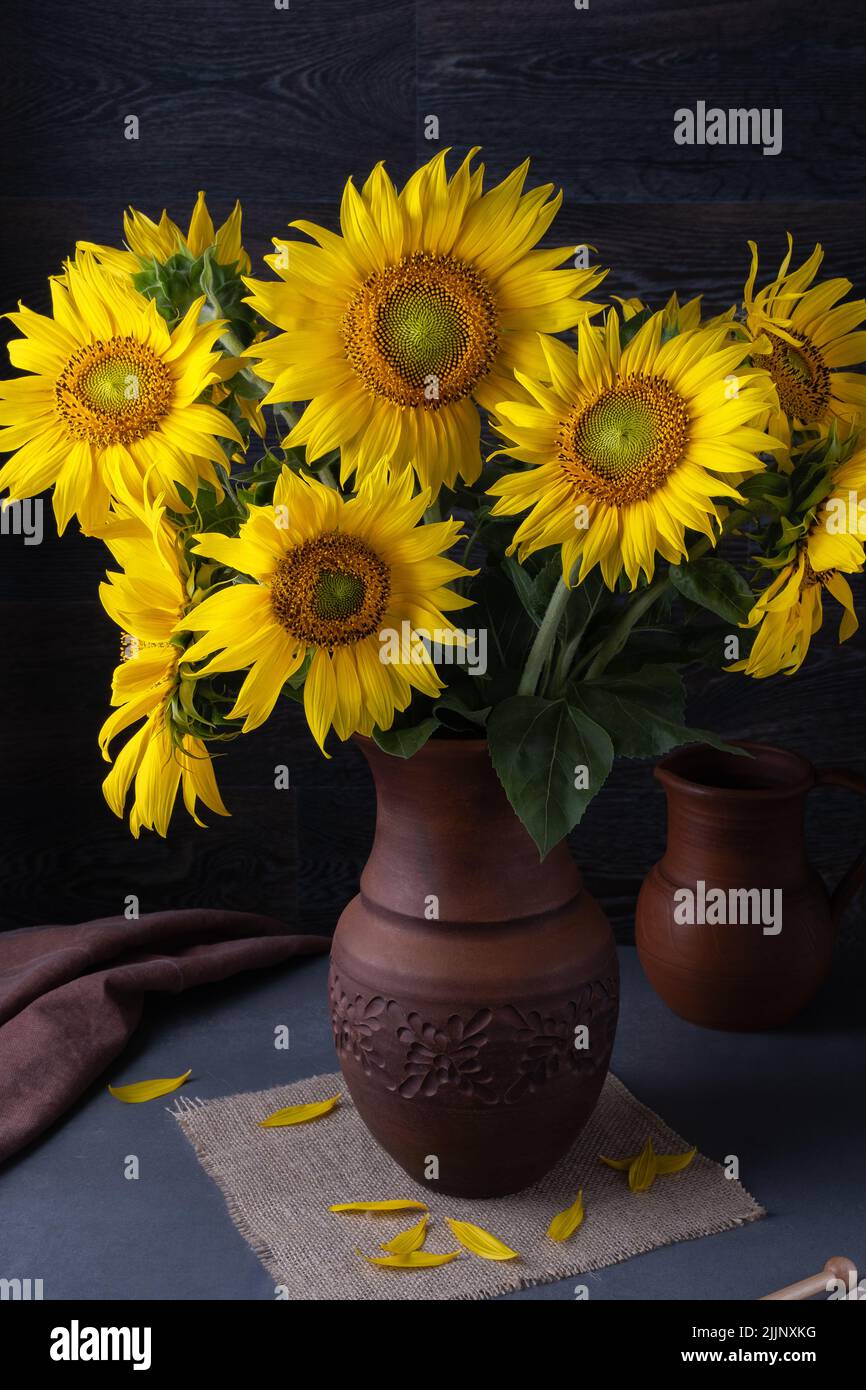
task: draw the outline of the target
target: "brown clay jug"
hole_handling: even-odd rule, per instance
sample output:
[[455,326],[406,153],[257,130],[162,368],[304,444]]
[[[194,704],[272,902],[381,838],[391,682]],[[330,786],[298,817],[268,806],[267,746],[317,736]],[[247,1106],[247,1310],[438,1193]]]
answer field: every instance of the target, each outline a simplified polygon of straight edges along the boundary
[[851,868],[831,898],[807,857],[804,829],[805,796],[816,785],[840,786],[866,794],[866,778],[842,769],[819,769],[797,754],[760,743],[738,742],[750,757],[727,753],[703,745],[679,749],[662,759],[654,771],[667,796],[668,824],[666,853],[643,882],[637,905],[636,940],[641,963],[654,989],[676,1014],[698,1025],[729,1030],[762,1030],[784,1025],[811,999],[828,973],[837,923],[843,909],[866,878],[866,850]]
[[329,984],[334,1039],[346,1084],[364,1123],[379,1143],[413,1178],[434,1190],[462,1196],[499,1196],[522,1189],[542,1177],[571,1146],[596,1104],[609,1065],[618,1009],[618,967],[613,935],[605,915],[585,889],[565,842],[543,860],[507,801],[482,740],[432,740],[408,761],[385,754],[369,740],[359,740],[373,773],[378,797],[375,842],[361,879],[361,892],[344,910],[334,936]]

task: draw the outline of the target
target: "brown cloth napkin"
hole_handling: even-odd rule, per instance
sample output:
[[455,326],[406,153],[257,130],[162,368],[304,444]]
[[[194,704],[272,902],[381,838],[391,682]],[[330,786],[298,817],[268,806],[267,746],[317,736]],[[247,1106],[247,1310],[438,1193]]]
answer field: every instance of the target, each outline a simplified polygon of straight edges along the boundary
[[116,916],[77,925],[36,927],[0,934],[0,1163],[41,1133],[67,1110],[126,1044],[140,1021],[146,993],[156,991],[176,993],[198,985],[218,981],[242,971],[278,964],[291,958],[326,952],[331,942],[325,937],[288,935],[283,924],[271,918],[238,912],[197,909],[147,914],[136,921]]

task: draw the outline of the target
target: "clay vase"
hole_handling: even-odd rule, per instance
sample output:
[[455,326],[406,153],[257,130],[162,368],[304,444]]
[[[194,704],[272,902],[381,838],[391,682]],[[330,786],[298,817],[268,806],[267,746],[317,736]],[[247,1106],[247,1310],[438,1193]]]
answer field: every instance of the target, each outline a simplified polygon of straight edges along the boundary
[[334,1038],[345,1082],[361,1117],[374,1138],[415,1180],[441,1192],[468,1197],[493,1197],[517,1191],[539,1180],[570,1147],[596,1104],[609,1065],[618,1008],[618,967],[612,930],[601,909],[587,892],[564,841],[540,863],[538,851],[507,801],[482,740],[432,740],[408,761],[385,754],[369,740],[359,740],[372,770],[378,797],[375,840],[359,888],[339,920],[333,943],[329,984]]
[[643,968],[656,992],[680,1017],[706,1027],[744,1031],[768,1029],[786,1024],[812,998],[828,973],[837,922],[848,902],[866,878],[866,851],[854,864],[831,898],[807,857],[804,830],[805,796],[816,785],[836,785],[866,794],[866,779],[845,770],[815,768],[802,756],[771,746],[741,741],[748,758],[702,746],[679,749],[661,760],[654,771],[667,796],[668,824],[666,852],[643,882],[636,912],[636,942]]

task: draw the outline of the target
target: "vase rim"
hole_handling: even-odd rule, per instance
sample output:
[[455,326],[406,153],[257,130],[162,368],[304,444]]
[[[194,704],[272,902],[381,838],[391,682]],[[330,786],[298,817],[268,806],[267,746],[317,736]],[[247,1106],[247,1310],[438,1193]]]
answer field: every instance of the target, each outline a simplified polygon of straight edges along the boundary
[[[676,749],[658,761],[653,774],[664,786],[700,800],[761,801],[787,799],[804,794],[815,784],[815,772],[809,760],[796,752],[758,741],[731,739],[730,746],[745,750],[752,759],[742,758],[706,744],[690,745]],[[703,766],[706,770],[702,776],[696,776],[695,771]],[[754,780],[747,779],[750,771],[754,774]],[[739,775],[743,779],[739,784],[735,781]]]
[[465,737],[459,736],[431,737],[414,753],[407,758],[401,759],[383,749],[373,738],[358,733],[351,737],[365,752],[370,749],[386,758],[393,758],[397,761],[410,762],[421,756],[428,756],[433,749],[453,751],[457,748],[476,753],[488,750],[488,742],[486,738]]

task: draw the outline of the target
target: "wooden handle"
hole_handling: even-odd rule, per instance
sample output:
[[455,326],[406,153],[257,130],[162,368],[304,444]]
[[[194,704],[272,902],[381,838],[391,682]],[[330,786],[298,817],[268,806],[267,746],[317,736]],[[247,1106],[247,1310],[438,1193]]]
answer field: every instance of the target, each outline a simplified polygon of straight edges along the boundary
[[763,1297],[760,1301],[797,1301],[809,1299],[820,1293],[827,1292],[828,1282],[834,1278],[842,1280],[850,1292],[845,1297],[856,1297],[857,1283],[857,1270],[852,1261],[844,1257],[833,1257],[826,1262],[821,1272]]

